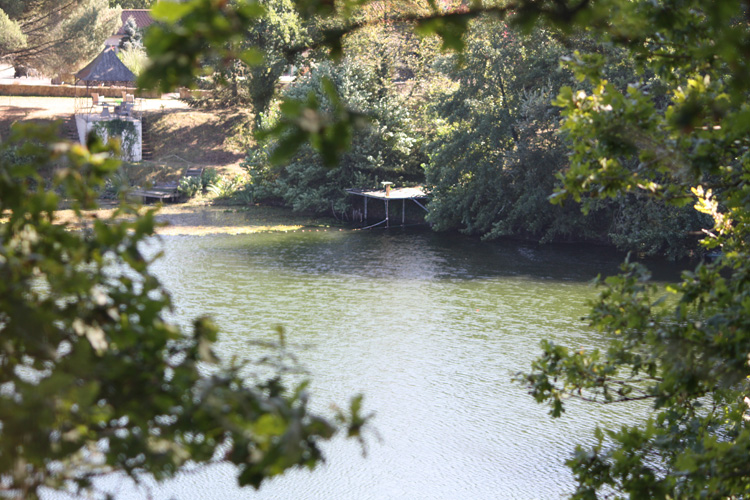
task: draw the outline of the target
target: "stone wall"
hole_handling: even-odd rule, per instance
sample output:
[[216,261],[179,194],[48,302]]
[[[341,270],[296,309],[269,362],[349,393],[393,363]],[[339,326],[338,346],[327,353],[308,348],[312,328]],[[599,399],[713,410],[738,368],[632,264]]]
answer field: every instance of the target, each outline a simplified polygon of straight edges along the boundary
[[206,90],[189,89],[185,88],[180,88],[179,91],[180,98],[183,99],[200,98],[208,95],[210,91]]
[[77,92],[78,96],[89,95],[95,92],[104,97],[122,98],[122,92],[133,93],[138,97],[145,98],[161,98],[161,93],[153,91],[138,91],[134,88],[116,87],[88,87],[88,93],[85,87],[78,87],[71,85],[36,85],[14,84],[0,84],[0,95],[9,96],[34,96],[57,97],[76,97]]
[[89,115],[76,115],[75,117],[79,141],[84,144],[86,138],[91,131],[96,129],[96,132],[105,143],[109,139],[105,123],[118,120],[130,124],[131,132],[114,138],[120,141],[121,155],[121,159],[128,161],[138,162],[142,161],[142,121],[130,118],[113,118],[104,120],[100,119],[88,120]]

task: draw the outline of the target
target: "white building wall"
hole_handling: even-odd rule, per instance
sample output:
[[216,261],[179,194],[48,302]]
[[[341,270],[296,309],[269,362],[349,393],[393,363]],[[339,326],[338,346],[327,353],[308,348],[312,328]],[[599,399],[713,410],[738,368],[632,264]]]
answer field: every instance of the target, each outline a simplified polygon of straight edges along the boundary
[[[135,134],[126,134],[126,138],[120,137],[115,137],[115,139],[120,141],[121,155],[121,160],[137,162],[142,161],[142,123],[138,119],[124,119],[133,124],[135,130]],[[81,144],[85,144],[87,135],[94,129],[96,123],[118,119],[114,117],[107,119],[94,118],[92,115],[76,115],[76,123],[79,140]],[[100,138],[106,142],[108,139],[106,129],[99,129]]]

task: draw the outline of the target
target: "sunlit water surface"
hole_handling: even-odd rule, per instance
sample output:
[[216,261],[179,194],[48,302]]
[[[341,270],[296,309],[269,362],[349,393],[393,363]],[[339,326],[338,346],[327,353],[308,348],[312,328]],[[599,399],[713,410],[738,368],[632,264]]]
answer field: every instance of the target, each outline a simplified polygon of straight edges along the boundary
[[[149,491],[156,499],[205,500],[262,499],[431,499],[556,499],[573,489],[572,478],[564,463],[577,443],[591,443],[594,425],[632,421],[643,409],[571,403],[564,417],[554,420],[511,378],[519,371],[528,370],[544,337],[576,347],[597,346],[601,341],[579,320],[586,312],[586,301],[596,294],[589,282],[598,274],[614,274],[623,257],[605,249],[513,243],[484,243],[424,231],[306,232],[232,236],[172,236],[161,239],[165,255],[153,268],[174,296],[177,320],[187,326],[197,315],[211,314],[222,330],[218,351],[225,357],[257,355],[249,339],[275,339],[274,326],[281,325],[310,374],[314,409],[329,414],[331,404],[345,406],[352,394],[365,394],[365,412],[374,412],[373,431],[367,435],[366,457],[357,443],[340,439],[324,446],[328,461],[313,471],[295,470],[265,484],[259,491],[238,488],[232,466],[216,466],[187,474]],[[149,493],[117,479],[105,484],[121,498],[142,498]],[[665,278],[674,277],[674,269],[661,269]]]

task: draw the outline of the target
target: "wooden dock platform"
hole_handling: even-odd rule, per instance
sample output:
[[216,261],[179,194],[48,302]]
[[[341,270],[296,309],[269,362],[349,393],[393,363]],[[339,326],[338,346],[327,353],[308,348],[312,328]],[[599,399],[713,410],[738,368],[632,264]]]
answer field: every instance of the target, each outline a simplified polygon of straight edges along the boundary
[[[181,196],[178,190],[178,182],[167,182],[154,185],[154,186],[148,189],[139,189],[129,192],[128,196],[141,198],[144,204],[156,201],[159,202],[177,202]],[[183,178],[195,177],[200,179],[204,171],[204,167],[200,166],[196,167],[189,167],[184,171]]]
[[138,197],[142,198],[143,203],[147,203],[156,201],[167,202],[176,202],[179,198],[180,195],[177,189],[178,186],[176,182],[158,184],[149,189],[141,189],[132,191],[128,194],[133,197]]
[[390,227],[389,207],[389,201],[401,200],[402,204],[401,217],[401,226],[405,226],[405,205],[407,200],[411,200],[422,209],[427,212],[429,211],[423,203],[418,200],[428,198],[428,192],[421,186],[412,187],[392,188],[388,187],[383,190],[373,190],[352,188],[346,189],[347,193],[365,198],[364,199],[364,219],[366,224],[368,216],[368,198],[383,200],[384,204],[385,214],[385,219],[377,223],[367,227],[374,227],[383,224],[387,227]]

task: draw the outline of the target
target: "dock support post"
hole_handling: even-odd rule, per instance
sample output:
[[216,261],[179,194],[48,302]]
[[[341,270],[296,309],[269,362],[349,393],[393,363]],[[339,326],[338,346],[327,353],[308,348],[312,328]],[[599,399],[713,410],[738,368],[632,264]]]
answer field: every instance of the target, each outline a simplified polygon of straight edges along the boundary
[[402,199],[402,224],[400,225],[404,226],[405,224],[405,199]]
[[368,197],[365,196],[364,199],[364,219],[365,225],[367,224],[368,216]]
[[387,198],[384,200],[385,206],[385,214],[386,228],[389,228],[389,202]]

